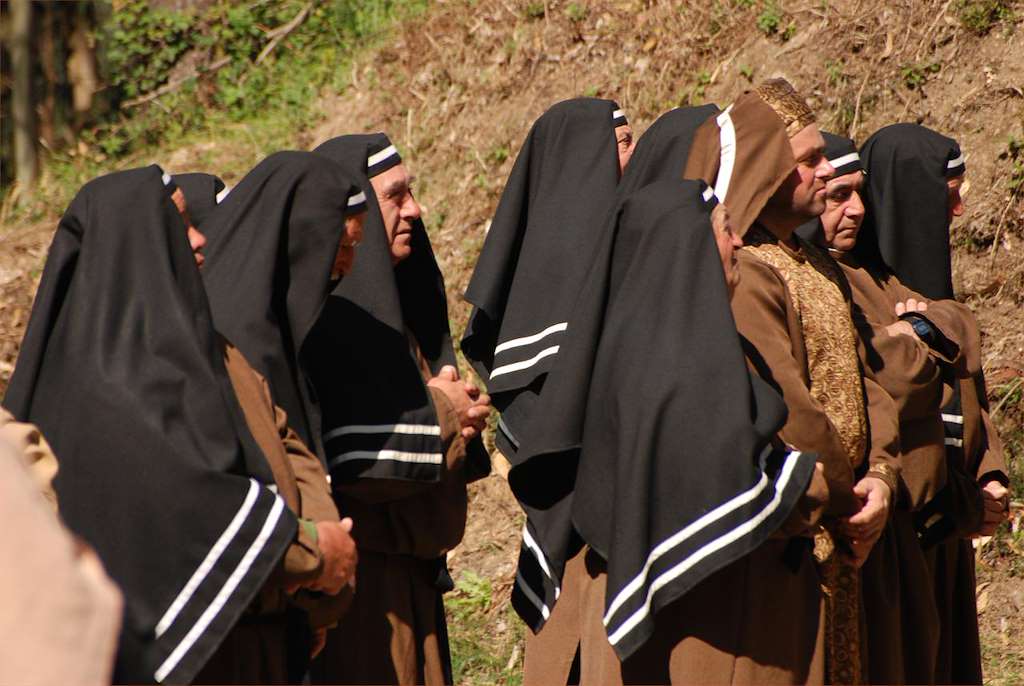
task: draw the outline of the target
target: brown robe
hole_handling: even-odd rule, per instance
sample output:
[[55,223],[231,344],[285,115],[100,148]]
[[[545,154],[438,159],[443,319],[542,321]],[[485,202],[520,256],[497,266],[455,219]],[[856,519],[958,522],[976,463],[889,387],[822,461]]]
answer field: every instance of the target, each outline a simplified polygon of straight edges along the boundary
[[[609,642],[602,618],[605,611],[606,564],[586,547],[567,563],[558,601],[540,633],[527,635],[523,686],[575,683],[597,686],[631,684],[818,684],[824,683],[823,617],[819,578],[811,552],[811,538],[794,537],[794,532],[809,532],[820,515],[828,495],[824,479],[816,474],[802,502],[777,535],[756,550],[712,575],[656,615],[656,629],[649,640],[623,663],[619,660]],[[785,625],[787,631],[765,632],[765,627]]]
[[[717,572],[657,614],[653,637],[623,664],[610,645],[603,621],[607,577],[605,562],[586,547],[567,562],[557,603],[539,634],[526,634],[523,686],[543,686],[547,684],[819,684],[824,682],[824,605],[821,598],[820,581],[811,550],[813,532],[829,499],[826,478],[816,472],[803,498],[777,533],[757,550]],[[755,350],[747,365],[763,378],[769,372]],[[787,625],[786,632],[763,632],[764,626]]]
[[[829,500],[824,529],[828,531],[842,518],[860,509],[851,488],[866,469],[888,483],[895,494],[899,467],[896,457],[898,452],[892,400],[874,380],[862,377],[856,332],[852,324],[849,288],[837,265],[821,250],[799,239],[795,250],[756,225],[745,237],[746,245],[737,252],[741,279],[732,303],[738,329],[755,347],[782,392],[790,413],[780,436],[798,449],[817,452],[828,482]],[[833,536],[820,533],[816,541],[816,552],[829,596],[825,644],[828,655],[828,675],[833,682],[856,683],[863,678],[865,651],[857,571],[837,556]],[[869,442],[868,418],[877,421]]]
[[[312,629],[335,625],[349,601],[350,595],[346,590],[334,597],[314,598],[301,591],[292,599],[284,591],[285,586],[314,580],[322,573],[323,560],[310,524],[321,521],[339,521],[339,515],[332,498],[326,475],[318,459],[288,425],[286,413],[273,403],[268,384],[248,363],[240,352],[225,341],[225,366],[253,437],[267,458],[280,496],[300,520],[295,542],[289,547],[281,564],[259,595],[196,678],[194,683],[288,683],[290,666],[294,671],[295,663],[289,664],[289,641],[293,643],[292,650],[308,650],[301,640],[294,646],[296,635],[308,628],[296,627],[297,607],[305,610]],[[291,656],[301,664],[304,655]]]
[[[983,517],[978,480],[987,475],[1007,480],[1001,445],[977,391],[982,372],[980,361],[980,332],[969,308],[953,300],[930,301],[903,285],[895,276],[874,274],[859,265],[853,256],[843,254],[839,260],[851,284],[858,312],[858,324],[869,351],[865,363],[877,367],[874,375],[899,404],[904,493],[900,503],[904,531],[880,547],[877,556],[895,553],[900,558],[899,584],[882,589],[873,576],[874,558],[865,566],[866,610],[875,634],[872,641],[871,673],[873,681],[891,683],[981,683],[980,651],[975,598],[974,557],[971,543],[963,538],[979,528]],[[959,492],[953,512],[958,536],[922,552],[908,513],[920,509],[947,485]],[[946,339],[937,351],[910,336],[889,336],[884,327],[897,321],[894,305],[912,298],[929,302],[924,315]],[[964,464],[947,460],[941,411],[952,395],[952,383],[961,387],[964,422]],[[899,604],[902,623],[880,621]]]
[[[426,684],[430,686],[450,683],[448,644],[440,583],[447,578],[443,557],[461,541],[465,529],[467,497],[464,463],[467,452],[458,416],[442,391],[428,387],[438,416],[446,462],[440,481],[432,484],[366,479],[335,487],[345,496],[338,502],[343,515],[354,519],[353,533],[359,547],[356,593],[351,607],[336,629],[328,634],[326,647],[314,662],[310,672],[313,684]],[[421,355],[417,354],[424,380],[432,376]]]
[[122,613],[122,595],[105,573],[97,556],[72,537],[55,516],[53,500],[42,495],[53,492],[50,483],[56,471],[56,459],[35,425],[17,422],[6,410],[0,409],[0,522],[0,549],[4,550],[0,574],[0,683],[29,685],[62,684],[93,686],[110,683]]

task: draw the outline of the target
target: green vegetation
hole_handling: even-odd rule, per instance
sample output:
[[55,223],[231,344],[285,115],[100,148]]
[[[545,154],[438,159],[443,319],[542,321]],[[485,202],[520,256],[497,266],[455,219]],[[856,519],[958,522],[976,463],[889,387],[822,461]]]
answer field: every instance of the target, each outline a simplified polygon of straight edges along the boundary
[[1024,194],[1024,133],[1019,136],[1011,136],[1008,142],[1006,151],[1001,154],[999,158],[1009,160],[1011,166],[1009,183],[1009,187],[1011,194],[1018,197]]
[[587,18],[589,11],[586,6],[576,2],[570,2],[566,7],[565,12],[566,16],[573,22],[581,22]]
[[491,582],[470,571],[464,571],[457,582],[455,590],[445,596],[445,605],[449,623],[449,635],[453,664],[454,683],[470,685],[499,683],[518,686],[522,678],[522,659],[521,650],[524,628],[522,622],[507,603],[506,592],[496,599]]
[[[107,112],[82,131],[77,147],[51,151],[35,201],[18,209],[9,219],[30,220],[62,208],[77,188],[89,178],[118,168],[160,160],[169,151],[203,140],[236,140],[256,158],[277,149],[294,147],[296,136],[317,120],[310,109],[324,90],[340,91],[345,87],[353,54],[378,40],[395,21],[425,9],[427,0],[288,0],[248,3],[217,2],[202,11],[175,11],[150,7],[146,0],[116,2],[97,31],[101,72],[106,80]],[[200,157],[194,159],[197,168],[217,161]]]
[[937,62],[925,63],[923,62],[919,63],[915,62],[905,64],[900,68],[900,73],[906,87],[912,90],[921,88],[927,82],[931,75],[938,73],[941,69],[941,65]]
[[1017,20],[1012,0],[957,0],[954,7],[957,16],[964,28],[977,35],[984,35],[1000,24],[1009,24]]

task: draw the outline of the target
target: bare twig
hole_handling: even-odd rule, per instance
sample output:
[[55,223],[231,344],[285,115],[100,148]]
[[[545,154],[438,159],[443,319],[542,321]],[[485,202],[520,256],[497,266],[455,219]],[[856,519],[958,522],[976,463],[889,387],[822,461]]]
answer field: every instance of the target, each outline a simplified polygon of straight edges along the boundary
[[309,13],[313,6],[313,2],[309,2],[300,10],[294,18],[287,23],[270,31],[265,35],[271,39],[254,61],[254,65],[260,64],[276,47],[278,43],[288,35],[303,22]]
[[855,103],[855,109],[853,118],[847,134],[852,139],[856,139],[856,133],[859,122],[861,108],[861,104],[864,91],[873,70],[870,70],[866,73],[858,90]]
[[224,57],[214,62],[204,69],[194,71],[180,78],[170,82],[151,92],[145,95],[125,101],[121,106],[125,108],[131,108],[154,100],[179,88],[189,81],[196,78],[201,75],[212,73],[228,65],[231,61],[230,57]]
[[1017,199],[1016,193],[1011,193],[1009,199],[1004,207],[995,231],[993,243],[990,252],[989,262],[986,274],[990,275],[994,266],[1000,240],[1002,228],[1009,210],[1013,205]]

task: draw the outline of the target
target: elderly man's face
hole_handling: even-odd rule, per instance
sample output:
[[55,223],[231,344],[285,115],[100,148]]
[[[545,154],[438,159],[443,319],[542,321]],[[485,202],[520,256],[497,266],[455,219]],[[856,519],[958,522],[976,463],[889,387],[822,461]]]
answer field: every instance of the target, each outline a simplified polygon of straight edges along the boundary
[[796,166],[768,203],[772,214],[795,226],[808,220],[821,215],[825,208],[826,183],[833,175],[835,171],[824,155],[825,143],[816,125],[811,124],[789,139]]
[[399,164],[372,178],[371,182],[378,201],[390,248],[392,264],[396,265],[410,255],[413,223],[420,217],[421,209],[412,193],[412,179],[404,164]]
[[619,174],[621,178],[635,148],[635,142],[631,128],[628,124],[624,124],[615,128],[614,132],[616,139],[619,167]]
[[205,246],[207,242],[205,236],[194,225],[187,211],[186,199],[183,192],[180,188],[176,188],[171,198],[186,226],[189,241],[197,266],[201,268],[205,259],[202,254],[202,250]]
[[851,251],[856,244],[858,234],[865,215],[864,207],[860,194],[863,184],[864,174],[859,170],[830,180],[827,185],[825,210],[821,217],[824,239],[829,248],[845,252]]

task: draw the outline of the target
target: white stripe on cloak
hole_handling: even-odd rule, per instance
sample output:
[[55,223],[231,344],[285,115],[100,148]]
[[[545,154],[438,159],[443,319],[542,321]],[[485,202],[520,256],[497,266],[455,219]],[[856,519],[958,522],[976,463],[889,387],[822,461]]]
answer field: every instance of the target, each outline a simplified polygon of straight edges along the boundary
[[[649,584],[644,604],[622,623],[617,630],[609,634],[609,642],[615,645],[650,613],[653,597],[656,592],[708,556],[751,532],[776,510],[801,453],[792,450],[787,457],[776,486],[776,490],[772,499],[757,515],[723,535],[707,543],[680,562],[664,572]],[[710,524],[750,501],[764,490],[769,482],[766,475],[762,472],[762,478],[755,487],[718,506],[655,548],[649,557],[643,571],[623,589],[613,602],[604,618],[604,625],[608,628],[613,614],[630,596],[643,586],[652,563],[668,551]]]
[[275,496],[275,501],[264,523],[263,527],[213,601],[207,608],[178,645],[173,650],[157,670],[154,675],[156,681],[162,682],[191,648],[221,611],[231,595],[247,574],[256,558],[265,546],[279,520],[284,508],[284,502],[279,496]]

